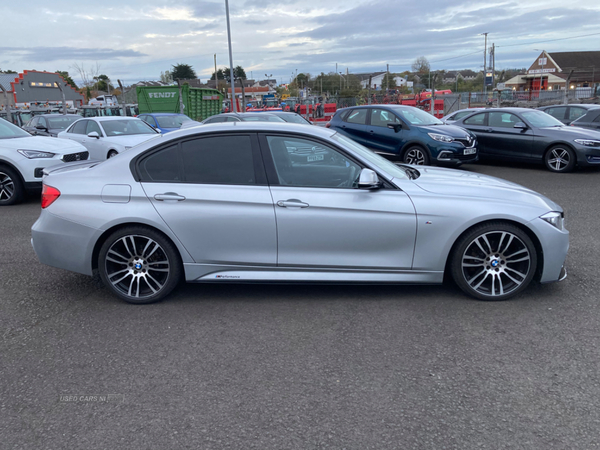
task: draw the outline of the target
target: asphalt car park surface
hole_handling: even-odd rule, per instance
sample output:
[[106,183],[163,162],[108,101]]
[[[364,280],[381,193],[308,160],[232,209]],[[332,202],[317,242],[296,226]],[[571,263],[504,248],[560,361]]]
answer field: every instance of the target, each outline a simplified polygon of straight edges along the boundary
[[439,449],[503,448],[588,449],[600,447],[600,360],[598,255],[600,228],[600,170],[587,169],[565,174],[550,174],[542,165],[476,164],[461,169],[496,176],[530,187],[558,202],[565,210],[566,226],[571,232],[567,279],[560,283],[530,286],[523,294],[508,302],[483,302],[470,299],[453,286],[183,285],[162,303],[140,306],[124,304],[91,278],[40,265],[30,245],[30,228],[39,215],[39,199],[0,209],[0,314],[2,326],[0,377],[0,441],[4,449],[63,448],[342,449],[422,448]]

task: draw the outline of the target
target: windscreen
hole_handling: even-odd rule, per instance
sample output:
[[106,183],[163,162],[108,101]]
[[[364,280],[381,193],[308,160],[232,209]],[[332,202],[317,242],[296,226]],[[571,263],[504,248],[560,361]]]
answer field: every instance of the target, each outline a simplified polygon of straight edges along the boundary
[[133,119],[131,120],[105,120],[101,122],[101,124],[105,132],[108,137],[114,136],[131,135],[152,134],[156,134],[155,130],[143,121],[139,119]]
[[7,121],[3,120],[4,121],[0,121],[0,139],[7,139],[25,137],[31,137],[31,134],[14,125]]

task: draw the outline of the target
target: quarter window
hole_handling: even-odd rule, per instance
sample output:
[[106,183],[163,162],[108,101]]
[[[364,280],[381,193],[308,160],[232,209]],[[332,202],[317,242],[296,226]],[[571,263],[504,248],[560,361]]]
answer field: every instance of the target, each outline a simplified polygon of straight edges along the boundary
[[357,109],[350,112],[349,114],[345,119],[345,121],[349,123],[360,124],[366,124],[366,119],[367,111],[369,111],[365,108],[360,108],[362,109]]
[[582,116],[587,112],[587,110],[583,108],[574,107],[570,107],[569,114],[569,120],[573,121]]
[[330,147],[317,142],[301,138],[276,136],[268,136],[267,140],[269,148],[275,167],[279,183],[286,186],[328,188],[354,188],[360,173],[361,167],[342,153]]
[[250,136],[218,136],[190,140],[182,143],[182,153],[186,182],[206,184],[228,184],[239,185],[256,184],[253,154]]

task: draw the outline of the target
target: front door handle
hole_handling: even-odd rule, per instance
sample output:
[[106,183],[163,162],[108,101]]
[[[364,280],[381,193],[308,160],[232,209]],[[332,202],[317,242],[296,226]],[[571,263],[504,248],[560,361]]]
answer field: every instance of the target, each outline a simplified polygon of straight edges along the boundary
[[488,132],[492,132],[495,130],[492,128],[488,128],[484,131]]
[[154,199],[158,201],[182,201],[186,199],[187,198],[176,193],[170,192],[166,192],[168,193],[158,194],[154,195]]
[[287,207],[296,208],[304,208],[309,207],[309,204],[300,201],[296,199],[288,199],[290,200],[282,201],[278,201],[276,206],[283,207],[289,208]]

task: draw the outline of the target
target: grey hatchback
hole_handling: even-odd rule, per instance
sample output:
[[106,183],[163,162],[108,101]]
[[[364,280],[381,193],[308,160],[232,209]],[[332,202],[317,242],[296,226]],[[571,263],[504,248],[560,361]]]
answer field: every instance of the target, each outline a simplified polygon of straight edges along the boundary
[[180,281],[211,283],[248,282],[441,283],[447,272],[466,294],[485,300],[502,300],[522,292],[531,281],[552,282],[565,277],[564,263],[568,246],[568,233],[563,226],[563,211],[556,203],[528,189],[492,177],[449,169],[395,165],[335,131],[319,127],[286,123],[254,123],[241,122],[208,125],[170,132],[101,163],[95,161],[47,171],[44,181],[41,215],[32,228],[32,243],[41,263],[89,275],[98,274],[110,291],[129,303],[150,303],[166,297]]

